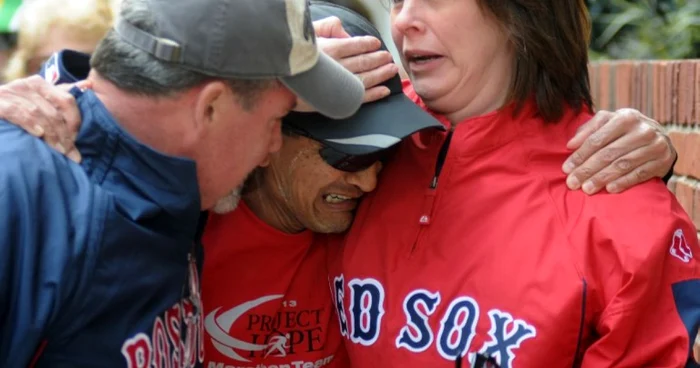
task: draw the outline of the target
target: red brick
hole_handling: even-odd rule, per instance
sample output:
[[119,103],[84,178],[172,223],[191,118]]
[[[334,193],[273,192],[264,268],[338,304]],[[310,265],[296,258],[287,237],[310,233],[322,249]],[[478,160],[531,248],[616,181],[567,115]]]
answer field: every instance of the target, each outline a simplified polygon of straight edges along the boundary
[[670,108],[672,105],[672,97],[673,93],[672,88],[672,75],[671,71],[672,67],[672,62],[663,61],[662,64],[663,91],[662,92],[664,105],[662,107],[664,124],[667,124],[671,122],[670,114]]
[[598,103],[598,108],[602,110],[611,110],[611,102],[610,104],[611,96],[610,86],[611,70],[611,64],[606,62],[599,65],[598,74],[598,90],[599,94]]
[[692,217],[693,211],[694,198],[695,190],[695,186],[686,179],[680,179],[676,185],[676,190],[675,195],[679,202],[687,213]]
[[692,84],[694,77],[694,69],[692,63],[687,61],[680,62],[680,67],[678,81],[678,118],[675,122],[682,124],[688,124],[691,118],[692,108],[691,104],[693,91]]
[[591,96],[593,100],[594,106],[597,106],[596,102],[597,96],[597,79],[596,72],[597,72],[596,68],[597,68],[595,63],[589,63],[588,67],[589,79],[590,88]]
[[663,61],[659,64],[661,64],[660,76],[661,80],[661,104],[660,108],[661,112],[661,121],[663,124],[667,124],[670,122],[669,113],[669,108],[670,106],[669,101],[672,95],[671,86],[671,73],[668,72],[671,66],[669,62]]
[[696,94],[700,92],[700,69],[696,69],[696,65],[700,65],[697,61],[688,61],[689,76],[689,80],[687,82],[689,87],[687,91],[688,95],[687,107],[688,109],[688,123],[691,124],[694,122],[695,109],[695,104],[700,96],[696,98]]
[[696,123],[700,123],[700,61],[694,61],[695,69],[694,90],[694,110],[693,108],[694,113],[693,117],[692,122]]
[[664,68],[665,78],[664,84],[666,100],[665,99],[664,117],[667,124],[673,122],[672,115],[673,97],[674,93],[673,88],[674,84],[673,79],[673,62],[667,62]]
[[593,101],[594,107],[597,111],[598,107],[599,92],[598,90],[599,86],[598,75],[598,67],[599,63],[593,63],[589,65],[589,77],[591,93]]
[[656,66],[657,80],[656,84],[653,88],[657,94],[658,101],[655,102],[656,110],[655,114],[659,122],[664,123],[664,110],[663,112],[664,104],[664,82],[665,78],[664,67],[661,62],[655,62]]
[[653,92],[651,89],[653,78],[653,66],[648,62],[642,62],[640,66],[640,92],[641,106],[640,111],[644,114],[650,117],[653,117],[653,107],[649,100],[653,97]]
[[685,81],[685,85],[684,94],[686,95],[685,99],[687,120],[687,124],[692,124],[694,115],[694,109],[695,93],[696,89],[700,89],[700,87],[696,86],[696,79],[700,77],[700,75],[696,74],[695,66],[696,62],[686,61],[685,62],[687,73]]
[[635,62],[632,67],[632,79],[631,86],[632,102],[631,107],[642,111],[642,86],[643,82],[642,80],[643,64],[639,62]]
[[687,175],[690,170],[690,165],[687,161],[687,156],[685,152],[686,148],[686,142],[687,134],[679,131],[669,131],[669,137],[678,154],[678,160],[674,168],[674,173],[678,175]]
[[615,110],[617,105],[616,73],[619,62],[610,62],[610,73],[608,82],[606,83],[609,93],[609,110]]
[[676,109],[675,107],[676,116],[674,122],[678,124],[683,124],[684,119],[686,116],[686,99],[684,95],[685,93],[687,82],[684,78],[687,74],[687,69],[684,62],[678,62],[677,69],[677,76],[676,99]]
[[660,77],[660,66],[658,62],[652,62],[651,64],[653,76],[652,77],[652,83],[650,87],[652,95],[652,102],[651,100],[652,108],[652,112],[651,117],[655,120],[661,122],[660,103],[661,96]]
[[670,83],[669,72],[667,74],[668,62],[659,62],[659,104],[659,120],[662,124],[666,124],[670,121],[667,117],[667,110],[668,106],[667,102],[671,93],[670,88],[669,81]]
[[678,95],[678,87],[679,65],[680,65],[678,61],[668,62],[666,73],[667,71],[667,87],[669,92],[667,95],[667,108],[666,113],[667,123],[677,123],[679,119],[678,118],[678,105],[677,101]]
[[[684,155],[683,160],[687,171],[686,175],[692,176],[693,178],[700,179],[700,131],[694,131],[685,134],[684,145],[682,154]],[[679,150],[679,162],[681,153]]]
[[689,62],[688,67],[690,75],[688,82],[687,82],[689,87],[687,91],[688,95],[687,108],[688,120],[688,124],[692,124],[694,120],[695,110],[696,110],[695,105],[696,102],[700,96],[696,97],[696,93],[700,93],[700,69],[696,70],[695,65],[700,65],[697,61],[695,62]]
[[623,61],[623,62],[616,63],[615,70],[615,109],[631,107],[632,105],[631,85],[632,77],[632,62]]
[[642,62],[636,62],[634,67],[633,74],[635,76],[635,80],[631,88],[638,90],[636,92],[636,100],[637,101],[633,100],[634,107],[644,113],[643,109],[646,105],[643,99],[647,97],[646,88],[647,84],[648,86],[647,68],[644,66],[648,63]]

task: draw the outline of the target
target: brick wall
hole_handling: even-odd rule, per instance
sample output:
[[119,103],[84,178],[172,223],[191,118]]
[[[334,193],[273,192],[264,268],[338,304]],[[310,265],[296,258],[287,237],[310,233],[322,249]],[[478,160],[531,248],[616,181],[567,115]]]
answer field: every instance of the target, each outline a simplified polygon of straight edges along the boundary
[[673,177],[669,183],[669,189],[675,193],[679,201],[694,221],[696,228],[700,229],[700,60],[684,60],[682,61],[622,61],[593,63],[590,68],[591,87],[597,109],[613,110],[624,107],[632,107],[664,124],[674,145],[678,152],[678,160],[676,164]]

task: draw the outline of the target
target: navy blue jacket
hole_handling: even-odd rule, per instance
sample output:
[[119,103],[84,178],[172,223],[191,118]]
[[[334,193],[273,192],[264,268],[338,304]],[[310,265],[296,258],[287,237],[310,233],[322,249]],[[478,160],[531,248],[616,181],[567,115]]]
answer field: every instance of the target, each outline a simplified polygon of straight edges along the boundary
[[[199,192],[194,161],[163,155],[140,143],[120,127],[92,91],[75,93],[82,118],[82,124],[76,144],[84,159],[79,166],[14,125],[0,119],[0,230],[4,235],[0,240],[0,344],[0,367],[25,367],[32,364],[39,367],[98,367],[195,366],[202,358],[202,339],[196,243],[200,213]],[[52,82],[62,81],[53,73],[62,71],[61,56],[53,57],[43,72]],[[87,55],[77,60],[84,68]]]

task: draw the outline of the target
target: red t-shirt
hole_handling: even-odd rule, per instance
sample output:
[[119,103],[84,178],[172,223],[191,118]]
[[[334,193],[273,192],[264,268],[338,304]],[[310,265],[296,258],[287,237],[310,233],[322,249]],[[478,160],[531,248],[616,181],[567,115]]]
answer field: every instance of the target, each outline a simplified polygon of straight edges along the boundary
[[[700,322],[700,252],[695,226],[663,183],[656,178],[620,194],[589,195],[567,189],[561,166],[570,152],[565,145],[580,124],[590,119],[590,115],[567,110],[559,124],[544,123],[529,103],[515,119],[511,108],[466,120],[456,127],[436,188],[430,190],[439,150],[445,140],[445,133],[421,134],[402,144],[392,162],[384,168],[378,188],[361,202],[353,227],[340,246],[328,250],[340,253],[331,265],[330,282],[337,300],[342,331],[353,367],[454,367],[456,358],[471,359],[475,353],[489,353],[503,367],[589,367],[685,367]],[[409,96],[420,102],[410,90]]]
[[257,218],[242,201],[237,210],[224,216],[211,215],[203,239],[205,253],[202,280],[202,296],[205,320],[205,367],[228,368],[293,368],[348,367],[347,361],[327,284],[327,272],[325,246],[314,244],[314,235],[309,231],[296,234],[287,234],[273,228]]

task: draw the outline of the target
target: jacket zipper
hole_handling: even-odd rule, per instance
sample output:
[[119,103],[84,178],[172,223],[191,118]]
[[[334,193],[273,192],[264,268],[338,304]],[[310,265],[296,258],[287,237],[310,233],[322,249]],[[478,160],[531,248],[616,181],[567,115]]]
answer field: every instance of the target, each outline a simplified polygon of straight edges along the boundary
[[425,193],[421,212],[418,220],[420,228],[410,251],[411,256],[417,248],[418,243],[422,242],[427,228],[430,224],[432,220],[434,204],[437,193],[437,189],[440,175],[446,159],[453,133],[450,131],[446,137],[438,155],[435,167],[435,173]]

